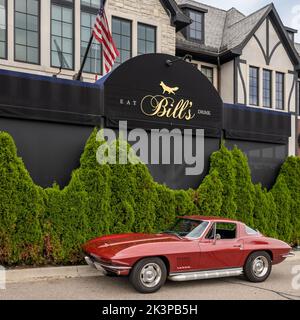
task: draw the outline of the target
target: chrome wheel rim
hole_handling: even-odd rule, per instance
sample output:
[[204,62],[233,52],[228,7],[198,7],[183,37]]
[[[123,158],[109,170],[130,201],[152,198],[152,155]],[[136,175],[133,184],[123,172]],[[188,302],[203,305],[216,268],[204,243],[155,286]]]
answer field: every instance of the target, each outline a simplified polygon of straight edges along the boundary
[[143,285],[150,288],[155,287],[160,281],[162,276],[162,272],[160,267],[158,264],[154,263],[147,263],[142,269],[140,275],[140,279]]
[[262,256],[258,256],[253,262],[253,271],[256,277],[263,277],[267,274],[269,265],[269,263],[266,257]]

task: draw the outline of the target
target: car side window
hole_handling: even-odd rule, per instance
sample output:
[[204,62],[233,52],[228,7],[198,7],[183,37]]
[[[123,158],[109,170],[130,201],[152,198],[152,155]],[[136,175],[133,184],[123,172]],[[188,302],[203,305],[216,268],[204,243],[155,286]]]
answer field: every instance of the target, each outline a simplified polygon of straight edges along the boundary
[[216,228],[216,234],[218,234],[219,235],[221,239],[234,239],[236,238],[236,234],[237,226],[235,223],[219,222],[217,222],[213,224],[211,228],[207,234],[206,239],[214,239],[214,228]]
[[235,239],[236,237],[236,233],[237,227],[235,223],[223,223],[225,222],[219,223],[220,222],[216,223],[216,234],[219,234],[221,237],[221,239]]

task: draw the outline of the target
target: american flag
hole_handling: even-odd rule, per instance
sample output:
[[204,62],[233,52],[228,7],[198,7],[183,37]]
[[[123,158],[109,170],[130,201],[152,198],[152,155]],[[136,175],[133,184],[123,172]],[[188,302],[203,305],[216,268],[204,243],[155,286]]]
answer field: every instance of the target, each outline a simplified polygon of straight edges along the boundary
[[110,31],[105,11],[104,6],[105,1],[102,1],[101,7],[97,15],[96,20],[93,31],[93,35],[97,41],[103,45],[102,48],[105,70],[107,74],[112,68],[117,58],[120,55],[118,49],[117,49]]

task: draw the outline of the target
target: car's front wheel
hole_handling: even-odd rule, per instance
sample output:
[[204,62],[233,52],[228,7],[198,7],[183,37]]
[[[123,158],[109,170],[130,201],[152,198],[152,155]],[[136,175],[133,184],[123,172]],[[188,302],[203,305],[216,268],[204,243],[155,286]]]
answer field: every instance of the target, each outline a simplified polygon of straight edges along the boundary
[[134,288],[138,291],[142,293],[152,293],[158,291],[165,282],[167,277],[167,269],[165,263],[159,258],[145,258],[136,263],[131,272],[129,279]]
[[272,262],[270,256],[267,252],[263,251],[257,251],[259,252],[254,252],[250,254],[245,264],[244,269],[244,274],[247,279],[248,280],[252,282],[262,282],[266,280],[269,276],[271,272],[272,266]]

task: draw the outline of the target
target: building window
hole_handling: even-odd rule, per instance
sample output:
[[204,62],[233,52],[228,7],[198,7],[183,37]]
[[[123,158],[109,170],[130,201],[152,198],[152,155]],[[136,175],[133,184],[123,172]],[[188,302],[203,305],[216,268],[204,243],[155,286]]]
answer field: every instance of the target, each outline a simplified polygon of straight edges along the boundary
[[117,66],[124,62],[132,57],[132,48],[131,44],[132,40],[132,30],[131,21],[115,17],[113,17],[112,20],[112,35],[115,42],[116,46],[120,53],[120,54],[119,58],[118,56],[115,62],[115,66]]
[[[98,11],[100,7],[100,0],[86,1],[88,0],[81,0],[81,62],[82,62],[90,39],[95,22]],[[86,60],[83,71],[89,73],[98,74],[102,74],[102,47],[97,40],[93,39],[93,41]]]
[[259,104],[259,68],[254,67],[250,67],[249,72],[249,101],[250,105],[253,105],[258,106]]
[[272,106],[272,71],[268,70],[263,70],[263,106],[266,107],[271,108]]
[[138,23],[138,55],[151,53],[155,53],[156,51],[156,27],[151,26],[149,25]]
[[276,72],[276,109],[281,110],[285,109],[284,108],[284,74],[282,73]]
[[201,66],[201,72],[207,77],[209,81],[213,84],[213,68],[205,66]]
[[15,60],[17,61],[35,64],[40,64],[40,55],[39,51],[40,45],[40,23],[39,19],[40,13],[40,0],[15,0],[14,25],[14,40]]
[[7,0],[0,0],[0,58],[5,59],[7,58],[7,8]]
[[52,0],[51,11],[51,66],[66,69],[74,69],[74,58],[73,29],[73,0]]
[[204,13],[191,10],[190,9],[189,14],[190,18],[192,19],[192,23],[189,25],[188,30],[188,38],[201,42],[204,40]]

